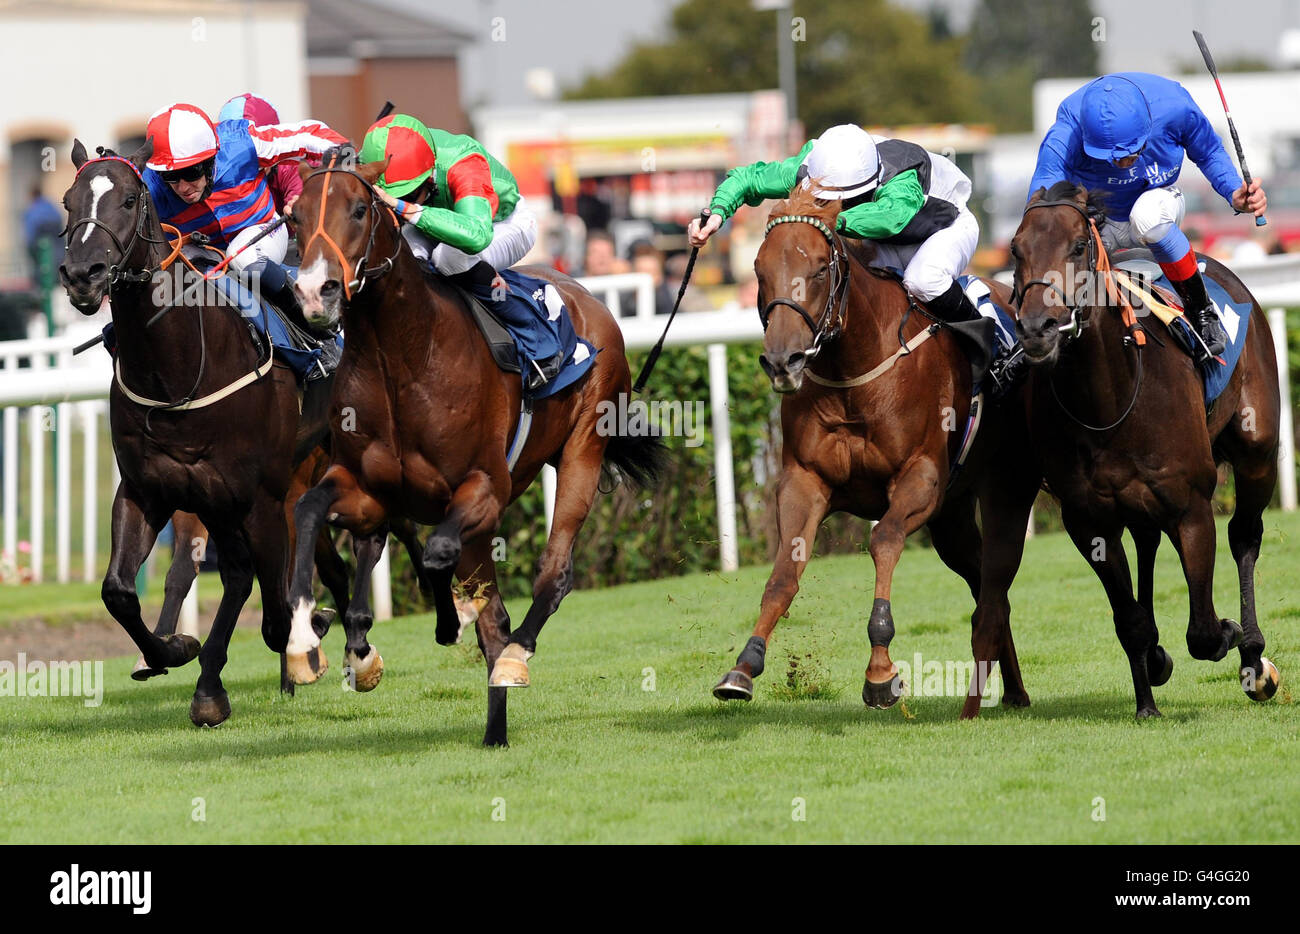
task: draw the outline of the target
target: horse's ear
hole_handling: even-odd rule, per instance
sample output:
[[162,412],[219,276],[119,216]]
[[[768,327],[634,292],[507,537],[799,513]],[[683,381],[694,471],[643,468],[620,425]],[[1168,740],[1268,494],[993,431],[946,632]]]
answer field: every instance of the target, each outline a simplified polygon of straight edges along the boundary
[[299,161],[297,165],[299,178],[304,182],[306,181],[309,175],[313,173],[316,169],[304,160],[303,161]]
[[386,158],[382,161],[377,161],[364,164],[358,167],[357,172],[370,184],[375,184],[388,165],[389,159]]
[[71,153],[71,157],[74,165],[79,171],[88,160],[88,155],[84,144],[78,139],[74,139],[74,142]]
[[151,134],[137,151],[127,158],[136,167],[138,171],[143,172],[145,165],[153,154],[154,146],[153,136]]
[[1031,195],[1027,203],[1031,204],[1043,200],[1046,195],[1046,187],[1038,187]]

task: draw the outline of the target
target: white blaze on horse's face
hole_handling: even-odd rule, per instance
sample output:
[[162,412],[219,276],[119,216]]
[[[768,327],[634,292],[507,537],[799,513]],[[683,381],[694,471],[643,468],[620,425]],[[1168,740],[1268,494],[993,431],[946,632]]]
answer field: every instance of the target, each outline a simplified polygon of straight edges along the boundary
[[300,270],[295,287],[304,313],[309,319],[321,316],[325,312],[321,296],[321,289],[328,277],[328,265],[323,255],[319,255],[311,265]]
[[85,243],[96,225],[98,205],[103,195],[112,190],[114,186],[111,180],[105,175],[98,175],[91,179],[90,186],[92,194],[92,202],[90,213],[91,222],[87,224],[81,242]]

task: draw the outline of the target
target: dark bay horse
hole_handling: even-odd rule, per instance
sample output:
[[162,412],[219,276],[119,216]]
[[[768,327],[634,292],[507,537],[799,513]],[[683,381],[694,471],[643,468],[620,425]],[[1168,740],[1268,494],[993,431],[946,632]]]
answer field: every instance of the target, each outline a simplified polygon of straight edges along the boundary
[[[894,631],[891,603],[892,578],[907,536],[928,524],[938,556],[966,581],[977,604],[972,620],[973,676],[961,716],[975,717],[994,661],[1000,664],[1006,705],[1028,705],[1011,634],[1006,594],[1021,560],[1026,522],[1040,480],[1023,456],[1025,425],[1012,404],[985,410],[973,450],[955,484],[949,485],[972,403],[971,369],[954,336],[910,300],[899,282],[869,267],[873,254],[869,245],[848,246],[834,230],[841,206],[798,188],[774,208],[755,264],[765,336],[761,365],[782,398],[782,470],[777,484],[778,550],[753,634],[734,666],[713,690],[718,699],[752,699],[754,678],[762,672],[769,637],[793,600],[822,519],[836,510],[879,521],[870,534],[870,553],[875,566],[875,596],[867,629],[872,652],[863,687],[863,702],[880,709],[895,704],[904,689],[888,650]],[[991,282],[998,300],[1006,301],[1006,288]],[[975,522],[978,501],[983,529]]]
[[[440,645],[454,643],[461,629],[451,591],[452,576],[486,582],[491,597],[476,620],[477,637],[490,674],[485,745],[507,744],[507,687],[526,687],[539,632],[573,585],[571,549],[596,493],[603,463],[610,462],[636,483],[652,482],[663,449],[658,437],[609,435],[599,430],[601,404],[629,392],[630,380],[620,329],[606,308],[575,281],[551,270],[528,266],[520,271],[552,281],[570,311],[576,332],[600,349],[590,373],[573,385],[534,405],[532,432],[512,472],[506,456],[520,414],[521,378],[499,370],[457,291],[445,279],[426,275],[371,186],[385,166],[377,162],[353,169],[340,157],[314,173],[304,169],[304,188],[295,207],[303,267],[296,287],[309,322],[330,327],[342,316],[347,337],[331,403],[332,463],[321,482],[300,499],[295,515],[300,532],[291,593],[293,619],[292,656],[306,651],[319,641],[311,626],[310,541],[324,521],[350,530],[355,538],[358,568],[353,601],[344,617],[348,663],[359,690],[375,687],[383,661],[366,639],[372,616],[363,596],[389,522],[401,516],[434,527],[422,559],[435,584],[436,638]],[[513,632],[497,587],[491,543],[504,509],[528,487],[546,462],[559,468],[552,530],[533,586],[534,599],[521,626]]]
[[[1131,665],[1138,718],[1160,715],[1151,691],[1170,678],[1174,661],[1160,644],[1153,608],[1153,567],[1162,532],[1178,551],[1190,595],[1187,647],[1193,658],[1217,662],[1238,642],[1243,688],[1253,700],[1269,700],[1278,686],[1278,669],[1262,654],[1265,644],[1255,611],[1254,571],[1263,533],[1262,513],[1273,495],[1281,406],[1274,349],[1265,315],[1238,277],[1212,259],[1204,258],[1206,274],[1224,286],[1236,304],[1250,308],[1246,346],[1229,384],[1207,414],[1201,381],[1191,360],[1158,325],[1144,329],[1134,316],[1126,323],[1108,274],[1109,263],[1095,223],[1103,204],[1082,188],[1063,183],[1034,193],[1012,243],[1020,335],[1032,369],[1026,397],[1033,442],[1050,489],[1060,501],[1066,529],[1103,584],[1113,612],[1114,626]],[[1236,508],[1227,528],[1240,582],[1241,624],[1217,616],[1212,593],[1216,535],[1211,503],[1217,480],[1216,460],[1231,463],[1236,483]],[[1122,535],[1125,527],[1132,533],[1138,560],[1138,595],[1135,600]],[[1060,286],[1084,271],[1090,288],[1070,292]]]
[[[232,632],[256,576],[263,596],[262,635],[271,651],[283,654],[289,633],[286,594],[290,532],[284,508],[295,465],[317,447],[326,431],[327,380],[300,401],[294,374],[252,343],[245,321],[200,291],[189,301],[170,304],[156,277],[178,259],[181,237],[169,243],[141,175],[153,141],[126,159],[110,153],[92,161],[78,140],[71,153],[79,174],[63,200],[70,219],[66,258],[59,275],[73,305],[92,315],[108,293],[117,337],[116,374],[110,393],[110,426],[121,479],[111,510],[112,555],[101,593],[106,606],[140,649],[146,667],[155,674],[199,657],[201,670],[189,714],[195,725],[215,726],[230,716],[230,703],[220,677]],[[176,510],[197,514],[218,547],[223,594],[209,637],[201,648],[194,637],[165,630],[150,633],[141,616],[134,578],[162,528]],[[282,658],[281,688],[293,691]]]

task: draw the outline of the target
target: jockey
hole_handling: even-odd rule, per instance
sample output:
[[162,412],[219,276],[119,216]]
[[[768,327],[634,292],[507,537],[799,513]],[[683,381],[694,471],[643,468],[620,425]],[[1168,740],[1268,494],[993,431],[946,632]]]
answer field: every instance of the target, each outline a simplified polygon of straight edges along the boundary
[[1257,179],[1247,188],[1230,160],[1219,137],[1186,90],[1175,81],[1145,73],[1132,72],[1104,75],[1065,98],[1040,148],[1029,195],[1062,180],[1109,193],[1106,219],[1099,230],[1106,249],[1142,244],[1150,249],[1182,300],[1187,314],[1212,356],[1225,350],[1227,336],[1211,305],[1195,254],[1179,226],[1186,210],[1182,193],[1175,186],[1186,151],[1218,193],[1239,213],[1265,214],[1267,199]]
[[872,265],[902,268],[904,286],[936,315],[949,323],[978,318],[978,314],[955,280],[969,262],[978,244],[978,222],[965,205],[971,193],[971,181],[949,160],[903,140],[874,137],[854,124],[828,128],[819,138],[807,142],[797,155],[780,162],[759,162],[731,170],[713,196],[708,224],[702,227],[698,218],[691,222],[688,232],[692,247],[702,246],[743,203],[756,207],[763,199],[785,197],[801,179],[812,178],[819,186],[816,197],[844,202],[836,227],[845,236],[876,241],[878,251]]
[[534,246],[538,231],[537,219],[520,194],[514,176],[474,138],[429,128],[413,116],[393,113],[368,129],[358,158],[361,163],[389,160],[375,186],[381,197],[407,223],[402,232],[416,256],[447,277],[467,273],[483,262],[494,274],[519,262]]
[[[281,123],[276,109],[264,99],[249,93],[245,93],[232,98],[225,103],[218,114],[217,123],[235,119],[243,119],[257,126],[273,125]],[[295,162],[287,160],[266,171],[267,182],[278,214],[286,214],[285,206],[297,198],[304,186]]]
[[[161,219],[185,233],[203,233],[231,257],[278,220],[264,171],[285,161],[319,154],[348,141],[319,121],[255,127],[242,117],[213,124],[200,108],[182,102],[159,110],[149,120],[147,132],[154,145],[143,175]],[[246,277],[260,276],[261,293],[288,311],[298,308],[282,264],[289,240],[283,225],[231,261],[229,269]]]

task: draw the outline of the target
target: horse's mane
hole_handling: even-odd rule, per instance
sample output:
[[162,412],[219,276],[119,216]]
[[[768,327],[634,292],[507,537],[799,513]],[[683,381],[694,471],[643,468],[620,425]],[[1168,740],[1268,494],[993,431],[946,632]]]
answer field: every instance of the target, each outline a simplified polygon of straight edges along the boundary
[[1050,202],[1075,200],[1085,205],[1089,216],[1099,225],[1105,221],[1108,193],[1099,189],[1090,191],[1067,180],[1055,182],[1050,188],[1040,187],[1031,194],[1030,201],[1045,200]]
[[[842,207],[842,201],[818,198],[813,194],[818,180],[806,179],[792,190],[788,198],[776,202],[769,213],[768,222],[780,217],[793,216],[810,216],[822,221],[834,230]],[[843,241],[847,253],[866,267],[874,259],[876,251],[875,242],[844,237]]]

